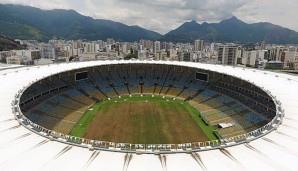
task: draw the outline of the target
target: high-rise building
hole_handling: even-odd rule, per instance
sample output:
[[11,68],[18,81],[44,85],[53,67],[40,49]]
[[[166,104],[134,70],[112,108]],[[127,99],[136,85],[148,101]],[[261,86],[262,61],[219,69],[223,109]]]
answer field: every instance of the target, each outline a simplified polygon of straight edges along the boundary
[[261,44],[261,50],[265,50],[266,48],[266,44],[264,40]]
[[175,44],[171,42],[170,41],[168,45],[169,49],[174,49],[175,45]]
[[99,49],[102,50],[104,46],[104,42],[101,40],[97,40],[97,44],[99,45]]
[[73,45],[75,49],[79,49],[83,47],[83,41],[82,40],[79,40],[75,41]]
[[295,49],[297,50],[293,53],[295,53],[294,62],[294,69],[297,70],[298,70],[298,48]]
[[229,65],[236,65],[237,63],[237,51],[238,47],[235,45],[219,45],[218,56],[218,61],[222,63],[222,64]]
[[114,39],[110,38],[107,38],[107,44],[110,45],[114,43],[115,43]]
[[147,48],[150,52],[154,52],[153,51],[154,46],[153,48],[154,44],[153,41],[147,40],[146,43],[145,48]]
[[51,45],[53,44],[40,43],[38,47],[38,50],[39,48],[41,54],[41,58],[51,59],[55,59],[56,57],[55,48]]
[[162,45],[161,49],[163,49],[168,50],[169,48],[169,44],[167,42],[163,42]]
[[125,54],[129,53],[128,52],[128,43],[123,43],[122,46],[122,52]]
[[203,51],[204,45],[204,41],[199,39],[197,40],[195,40],[194,43],[194,50],[197,51]]
[[95,52],[95,44],[94,43],[86,42],[88,43],[83,43],[84,51],[86,53],[91,53]]
[[191,61],[190,54],[189,52],[185,52],[187,53],[183,53],[183,61]]
[[161,44],[160,41],[155,41],[154,44],[154,53],[156,53],[160,52],[161,48]]
[[139,41],[139,44],[143,46],[144,47],[146,47],[146,40],[142,39]]

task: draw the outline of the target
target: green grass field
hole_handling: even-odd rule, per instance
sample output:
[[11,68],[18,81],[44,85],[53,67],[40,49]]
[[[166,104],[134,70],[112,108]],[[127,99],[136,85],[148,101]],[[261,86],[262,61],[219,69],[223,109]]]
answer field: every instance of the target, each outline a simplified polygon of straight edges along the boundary
[[126,143],[158,144],[195,142],[211,140],[217,139],[213,132],[213,127],[206,125],[199,116],[199,112],[187,103],[179,100],[174,100],[166,98],[146,96],[144,97],[136,96],[130,97],[126,96],[121,98],[116,98],[97,103],[92,108],[92,110],[88,110],[79,121],[69,135],[105,141],[110,141]]

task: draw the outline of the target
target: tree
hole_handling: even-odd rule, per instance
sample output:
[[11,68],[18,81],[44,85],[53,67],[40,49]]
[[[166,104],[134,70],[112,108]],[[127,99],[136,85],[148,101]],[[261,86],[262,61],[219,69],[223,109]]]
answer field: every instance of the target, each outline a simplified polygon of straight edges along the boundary
[[130,52],[131,53],[127,55],[123,58],[126,60],[129,60],[133,58],[137,59],[138,57],[138,50],[133,50],[131,47]]
[[69,56],[69,61],[71,61],[75,58],[72,56],[70,58]]
[[6,58],[2,58],[1,61],[3,63],[7,63],[7,62]]
[[138,50],[134,50],[133,55],[134,53],[134,57],[135,55],[137,59],[138,57]]
[[130,48],[130,54],[132,55],[134,52],[133,48]]
[[167,53],[167,57],[170,57],[170,51],[168,50],[165,52]]
[[255,47],[257,46],[253,43],[250,43],[243,46],[243,48],[247,51],[252,51],[257,49]]

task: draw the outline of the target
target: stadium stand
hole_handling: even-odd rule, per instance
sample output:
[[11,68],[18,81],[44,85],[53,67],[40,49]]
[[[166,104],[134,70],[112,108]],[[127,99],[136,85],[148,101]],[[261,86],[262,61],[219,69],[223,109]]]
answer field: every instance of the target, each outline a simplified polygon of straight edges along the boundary
[[[213,73],[192,68],[166,65],[145,65],[132,64],[128,65],[122,65],[104,66],[89,68],[83,71],[88,71],[88,79],[84,80],[76,81],[74,74],[83,70],[67,72],[52,76],[36,83],[26,90],[21,100],[25,105],[22,106],[22,110],[29,119],[47,128],[64,133],[68,133],[84,113],[92,104],[105,99],[124,95],[139,94],[158,95],[181,99],[187,101],[198,110],[206,123],[216,128],[216,131],[221,138],[227,138],[256,129],[264,125],[274,117],[275,107],[274,103],[267,94],[258,88],[244,81],[218,73]],[[195,79],[196,72],[205,72],[209,74],[209,81],[206,82]],[[217,126],[222,123],[231,123],[233,126],[226,128],[221,128]],[[50,92],[41,98],[36,98],[46,91]],[[56,89],[60,87],[68,87],[57,91],[48,91]]]
[[[1,163],[0,170],[125,170],[129,171],[142,170],[167,171],[186,170],[196,171],[202,170],[297,170],[297,164],[297,129],[297,109],[296,105],[298,101],[297,91],[298,79],[294,76],[281,73],[277,73],[254,69],[197,63],[169,61],[92,61],[90,62],[75,62],[34,67],[25,67],[12,70],[6,70],[1,73],[0,97],[1,103],[0,131],[1,149],[0,157]],[[141,64],[148,67],[153,72],[152,65],[175,65],[175,71],[186,68],[193,67],[204,73],[204,69],[219,73],[208,72],[212,80],[213,74],[220,77],[226,74],[246,80],[263,88],[274,100],[277,111],[276,116],[282,122],[274,122],[273,127],[255,130],[243,137],[244,141],[237,141],[238,133],[226,133],[237,135],[235,139],[224,139],[218,140],[221,145],[219,149],[216,141],[187,144],[154,146],[148,145],[145,151],[124,151],[123,147],[139,148],[143,149],[143,145],[112,144],[108,142],[90,141],[75,138],[63,135],[63,138],[52,138],[31,132],[36,129],[18,125],[23,121],[17,122],[14,118],[13,108],[12,99],[20,100],[14,96],[36,81],[63,72],[67,73],[73,70],[88,70],[90,76],[90,71],[99,69],[102,65],[116,65],[123,67],[133,64]],[[37,90],[28,98],[22,100],[22,109],[30,109],[50,98],[75,88],[75,87],[67,85],[68,87],[57,90],[43,92]],[[225,110],[230,107],[237,108],[237,104],[243,106],[238,111],[243,111],[247,108],[251,108],[240,98],[231,96],[228,91],[223,91],[219,83],[214,85],[204,84],[219,95],[228,97],[231,101],[224,102],[225,106],[217,106],[221,110]],[[268,110],[268,114],[249,111],[256,114],[268,123],[266,115],[272,115]],[[92,81],[97,79],[88,78],[94,88],[98,89]],[[82,142],[82,144],[71,145],[70,139],[74,142]],[[233,127],[219,130],[228,132]],[[179,78],[174,81],[174,86],[179,83]],[[245,118],[246,114],[238,115]],[[280,117],[279,112],[286,117]],[[256,88],[252,92],[259,92]],[[240,87],[251,88],[244,85]],[[193,151],[188,151],[190,146]],[[264,133],[258,134],[259,130]],[[176,75],[186,75],[180,73]],[[68,75],[73,78],[73,74]],[[47,134],[52,136],[56,134]],[[145,152],[151,153],[145,155]],[[105,150],[115,151],[110,152]]]

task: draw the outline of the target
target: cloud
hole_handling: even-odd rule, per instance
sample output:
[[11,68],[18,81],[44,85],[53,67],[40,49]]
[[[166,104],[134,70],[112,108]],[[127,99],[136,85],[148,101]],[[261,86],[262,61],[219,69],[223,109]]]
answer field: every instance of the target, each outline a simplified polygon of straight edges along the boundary
[[277,0],[249,0],[215,0],[211,1],[207,0],[152,0],[148,1],[140,0],[46,0],[35,0],[0,0],[0,3],[7,3],[29,5],[40,8],[47,9],[62,8],[69,9],[73,9],[84,15],[87,15],[96,18],[107,19],[124,23],[130,25],[138,25],[148,29],[156,31],[160,33],[166,33],[171,30],[176,28],[180,25],[187,21],[194,20],[200,23],[205,22],[217,22],[229,18],[234,15],[243,20],[250,23],[263,21],[267,21],[293,29],[298,30],[298,24],[296,21],[296,16],[298,16],[296,0],[285,0],[281,1]]
[[148,1],[138,0],[110,0],[109,3],[102,3],[102,2],[93,0],[93,3],[98,6],[97,11],[93,12],[99,17],[105,17],[105,19],[112,19],[117,21],[126,23],[132,25],[138,25],[161,33],[165,33],[177,27],[186,21],[195,20],[199,22],[208,21],[219,21],[231,17],[235,11],[243,5],[246,0],[239,0],[236,2],[233,0],[221,0],[213,1],[203,0],[199,1],[195,0],[152,0]]
[[47,9],[55,9],[60,8],[67,9],[71,9],[71,5],[66,2],[68,0],[59,1],[61,0],[55,0],[43,1],[37,0],[39,1],[31,0],[0,0],[0,3],[5,4],[18,4],[22,5],[31,6],[38,8]]
[[298,5],[297,0],[282,0],[284,1],[276,0],[250,0],[243,6],[236,11],[235,14],[237,16],[241,19],[249,23],[264,22],[270,22],[274,24],[275,24],[298,31],[298,24],[297,19],[298,13],[297,8],[298,10]]

